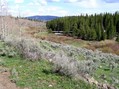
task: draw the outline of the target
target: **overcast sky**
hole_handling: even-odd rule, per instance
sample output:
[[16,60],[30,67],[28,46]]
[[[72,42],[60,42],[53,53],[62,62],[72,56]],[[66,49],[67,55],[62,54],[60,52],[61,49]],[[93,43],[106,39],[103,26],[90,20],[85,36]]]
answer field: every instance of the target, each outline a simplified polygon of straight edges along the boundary
[[20,13],[21,16],[25,16],[42,15],[50,15],[61,16],[65,16],[78,15],[87,13],[88,14],[101,13],[105,12],[109,12],[114,13],[114,12],[119,10],[119,0],[8,0],[9,10],[9,11],[12,15],[16,16]]

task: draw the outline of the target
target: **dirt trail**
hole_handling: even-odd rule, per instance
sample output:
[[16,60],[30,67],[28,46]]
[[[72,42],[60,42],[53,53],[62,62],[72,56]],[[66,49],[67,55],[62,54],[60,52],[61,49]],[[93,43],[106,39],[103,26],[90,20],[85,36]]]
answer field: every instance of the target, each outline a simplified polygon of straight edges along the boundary
[[[16,83],[12,83],[9,78],[10,74],[10,72],[6,71],[0,71],[0,89],[20,89],[22,88],[18,88],[15,84]],[[1,66],[0,68],[1,70]],[[4,70],[4,69],[3,68],[3,70]]]

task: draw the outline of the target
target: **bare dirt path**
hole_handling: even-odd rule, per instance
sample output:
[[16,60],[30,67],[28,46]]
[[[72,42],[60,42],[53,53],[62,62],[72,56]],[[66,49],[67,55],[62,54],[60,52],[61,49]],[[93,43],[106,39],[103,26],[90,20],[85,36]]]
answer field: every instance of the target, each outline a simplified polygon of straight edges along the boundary
[[0,89],[22,89],[20,88],[15,85],[15,83],[12,83],[9,78],[10,74],[10,72],[5,70],[3,69],[5,68],[0,67],[0,71],[1,69],[0,74]]

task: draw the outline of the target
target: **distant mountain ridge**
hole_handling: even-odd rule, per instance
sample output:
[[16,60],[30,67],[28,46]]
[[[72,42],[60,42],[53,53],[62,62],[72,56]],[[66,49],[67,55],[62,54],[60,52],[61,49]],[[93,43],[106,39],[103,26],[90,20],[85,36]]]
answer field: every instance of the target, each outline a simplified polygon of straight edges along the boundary
[[34,16],[30,16],[25,18],[36,20],[43,21],[49,21],[60,17],[56,16],[51,16],[49,15],[45,16],[41,16],[38,15]]

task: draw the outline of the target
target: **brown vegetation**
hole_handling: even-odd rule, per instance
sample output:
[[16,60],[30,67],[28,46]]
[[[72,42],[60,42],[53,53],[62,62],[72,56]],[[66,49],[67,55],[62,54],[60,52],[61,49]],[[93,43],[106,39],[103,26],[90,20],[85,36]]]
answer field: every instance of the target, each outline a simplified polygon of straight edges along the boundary
[[46,40],[58,43],[65,44],[70,44],[78,47],[82,47],[93,50],[93,51],[97,49],[103,52],[108,53],[113,53],[119,55],[119,43],[114,40],[110,40],[98,41],[85,41],[80,39],[76,39],[72,37],[64,36],[60,36],[50,33],[51,34],[48,33],[44,35],[40,35],[43,33],[41,31],[41,34],[37,33],[32,34],[33,36],[34,37],[38,39]]
[[97,49],[105,53],[113,53],[119,55],[119,43],[115,42],[117,41],[111,40],[107,40],[103,41],[97,42],[92,42],[88,44],[89,45],[85,47],[88,49],[95,50]]
[[[0,19],[1,19],[5,20],[1,23],[1,20],[0,23],[0,27],[2,27],[2,24],[7,27],[3,28],[5,29],[6,36],[9,35],[13,34],[11,35],[18,35],[16,36],[20,35],[24,36],[22,35],[26,36],[24,35],[29,35],[37,32],[41,32],[42,30],[46,30],[45,25],[45,23],[44,22],[32,21],[25,19],[21,19],[9,16],[4,16],[6,17],[0,17]],[[20,33],[21,30],[21,35]],[[2,33],[2,30],[1,31]]]

